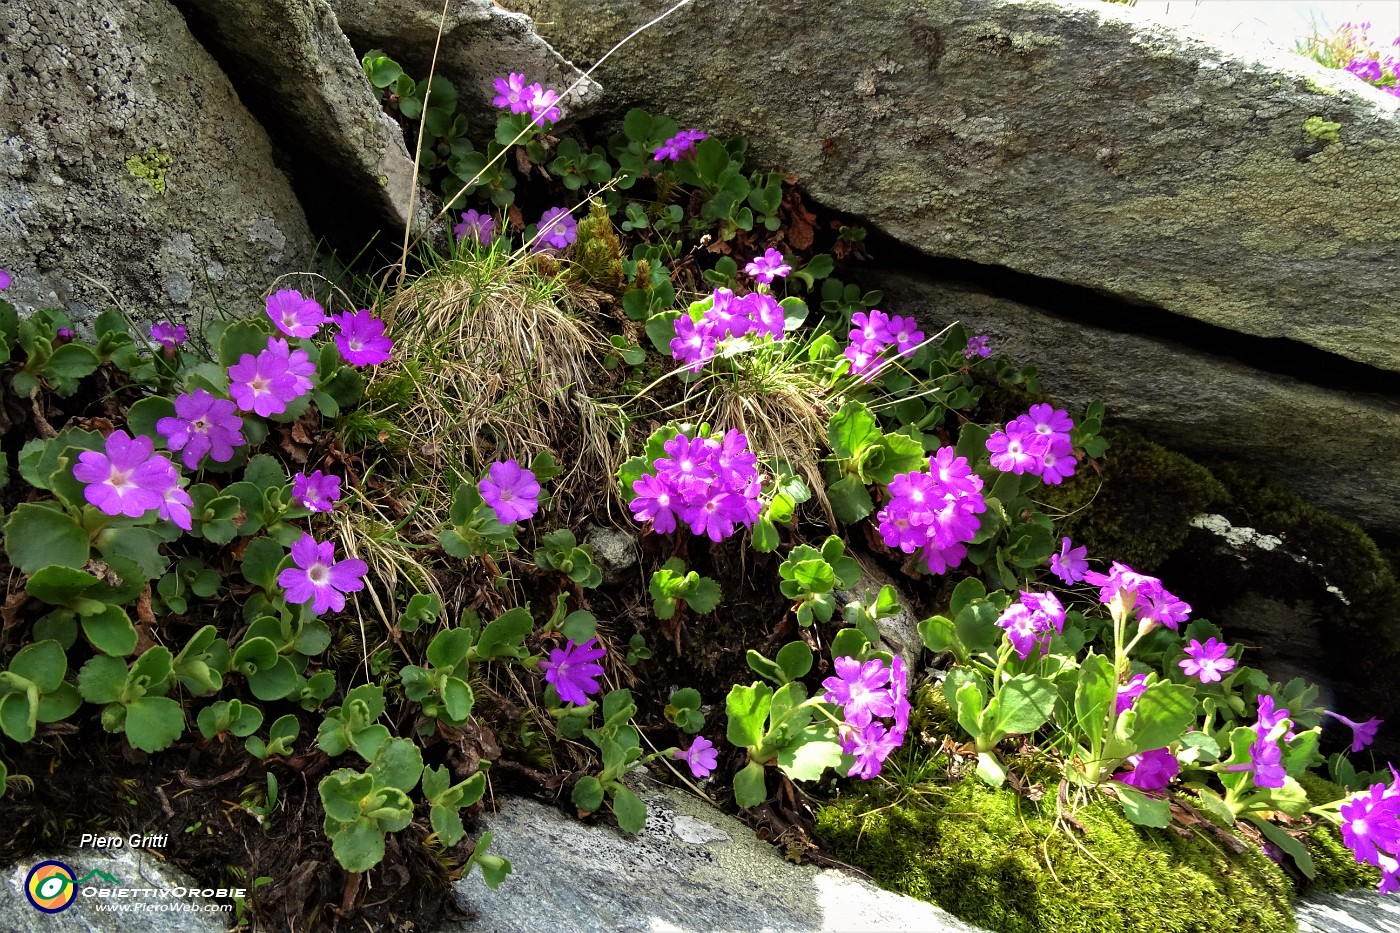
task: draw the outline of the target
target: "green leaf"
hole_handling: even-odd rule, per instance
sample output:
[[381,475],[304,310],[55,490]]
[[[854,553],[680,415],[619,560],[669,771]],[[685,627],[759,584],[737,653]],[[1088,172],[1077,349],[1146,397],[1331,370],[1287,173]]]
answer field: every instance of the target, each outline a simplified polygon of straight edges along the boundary
[[767,798],[765,770],[761,764],[751,761],[743,769],[736,774],[733,782],[736,804],[745,809],[762,804]]
[[115,702],[119,698],[128,674],[128,666],[120,659],[103,655],[92,657],[80,670],[78,677],[78,689],[83,699],[92,704],[103,704]]
[[795,641],[787,644],[777,653],[776,662],[785,675],[785,682],[796,680],[806,675],[812,668],[814,659],[812,649],[804,641]]
[[1028,674],[1018,674],[1002,684],[988,709],[992,712],[993,733],[999,738],[1003,735],[1029,734],[1041,727],[1052,713],[1057,692],[1050,681]]
[[36,732],[39,692],[33,684],[28,684],[22,690],[16,689],[0,695],[0,731],[15,741],[21,743],[26,743],[32,740]]
[[1125,815],[1133,823],[1149,827],[1164,828],[1169,825],[1171,818],[1169,801],[1165,798],[1151,797],[1121,783],[1116,783],[1113,788],[1117,793]]
[[433,806],[430,810],[430,822],[434,831],[446,846],[454,846],[465,836],[465,830],[461,817],[456,808],[447,808],[439,806]]
[[67,514],[55,508],[39,503],[21,503],[15,507],[5,524],[5,548],[11,562],[25,574],[33,574],[45,567],[53,565],[72,568],[82,568],[89,558],[89,541],[87,533]]
[[739,747],[757,746],[764,736],[763,726],[768,714],[773,694],[772,689],[765,684],[756,683],[750,686],[734,685],[727,698],[726,705],[728,717],[727,738],[730,743]]
[[392,738],[382,746],[365,773],[374,776],[376,787],[393,787],[406,793],[412,790],[418,783],[423,770],[423,762],[421,753],[416,745],[407,739]]
[[575,784],[571,796],[571,801],[580,812],[593,812],[599,809],[602,805],[604,795],[602,786],[596,777],[587,774]]
[[781,684],[786,682],[781,667],[772,660],[753,649],[749,649],[746,653],[746,660],[749,667],[765,679],[775,683]]
[[268,335],[259,325],[247,321],[238,321],[227,326],[220,337],[218,347],[219,362],[225,369],[239,363],[244,355],[256,356],[267,349]]
[[9,671],[34,683],[40,693],[50,693],[57,689],[62,682],[67,670],[67,660],[65,650],[56,640],[41,640],[26,646],[16,653],[9,666]]
[[761,553],[770,553],[778,548],[780,542],[775,525],[769,517],[763,516],[757,520],[752,533],[752,543],[755,550]]
[[533,631],[534,622],[527,607],[516,607],[488,624],[482,632],[475,649],[476,655],[479,659],[501,658],[512,658],[521,659],[525,657],[524,639]]
[[127,414],[128,425],[133,433],[150,438],[160,446],[164,446],[164,439],[155,428],[160,419],[175,416],[174,404],[170,399],[160,396],[151,396],[140,400],[131,406]]
[[1006,781],[1006,770],[992,751],[978,753],[978,765],[976,771],[979,778],[985,783],[993,787],[998,787]]
[[1158,682],[1147,687],[1131,708],[1119,717],[1118,738],[1129,740],[1131,747],[1129,754],[1165,747],[1180,739],[1181,735],[1196,721],[1196,702],[1194,689],[1186,685]]
[[1257,826],[1267,839],[1292,857],[1295,863],[1305,876],[1311,879],[1316,877],[1316,870],[1310,855],[1302,842],[1276,825],[1255,814],[1246,814],[1245,818]]
[[183,733],[185,725],[183,710],[177,702],[167,697],[144,696],[127,705],[125,730],[130,744],[140,750],[153,753],[167,748]]
[[146,579],[153,580],[163,575],[169,562],[160,552],[160,545],[165,541],[157,532],[149,528],[130,527],[118,529],[109,529],[98,537],[98,545],[102,555],[110,561],[114,557],[124,558],[135,564]]
[[852,401],[847,403],[830,418],[828,425],[828,439],[834,455],[841,460],[856,460],[870,447],[880,443],[882,437],[877,421],[866,406],[859,402]]
[[290,660],[284,657],[278,657],[272,665],[261,668],[248,676],[249,689],[256,698],[265,701],[272,701],[286,698],[298,687],[300,678]]
[[26,583],[25,592],[30,596],[52,605],[64,606],[70,604],[72,600],[100,582],[97,578],[83,571],[74,568],[61,566],[50,566],[42,568],[33,574]]
[[868,489],[858,476],[848,474],[828,486],[828,497],[835,515],[842,523],[853,524],[874,512],[874,504]]
[[922,641],[929,650],[936,653],[948,650],[952,647],[955,639],[955,631],[952,621],[942,616],[934,616],[919,622],[918,628]]
[[1116,700],[1116,684],[1112,663],[1103,655],[1091,654],[1082,661],[1074,701],[1075,716],[1079,733],[1090,741],[1091,754],[1097,757],[1102,748],[1109,712]]
[[337,831],[327,830],[333,842],[333,853],[338,861],[347,872],[364,872],[376,865],[383,859],[385,847],[384,833],[368,820],[360,819]]
[[126,657],[135,651],[137,645],[138,637],[135,627],[122,607],[108,604],[102,612],[83,616],[81,622],[83,633],[92,645],[104,654],[116,657]]
[[790,777],[796,780],[817,781],[827,769],[840,767],[843,755],[840,744],[830,738],[830,731],[823,726],[818,728],[809,728],[800,733],[796,740],[784,746],[779,752],[776,760],[780,768]]
[[635,835],[645,828],[647,817],[647,808],[644,802],[633,792],[623,786],[615,786],[613,790],[612,805],[620,828]]
[[279,544],[269,537],[262,536],[251,539],[244,551],[242,563],[242,574],[248,582],[271,593],[277,589],[278,566],[288,552]]

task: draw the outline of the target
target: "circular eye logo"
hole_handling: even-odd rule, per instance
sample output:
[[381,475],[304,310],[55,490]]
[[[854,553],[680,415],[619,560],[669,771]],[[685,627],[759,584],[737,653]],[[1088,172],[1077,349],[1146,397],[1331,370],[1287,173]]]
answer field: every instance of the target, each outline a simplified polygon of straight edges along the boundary
[[76,898],[77,892],[75,875],[69,866],[59,861],[45,861],[35,866],[29,873],[26,880],[25,893],[32,906],[39,911],[49,913],[58,913],[68,908]]

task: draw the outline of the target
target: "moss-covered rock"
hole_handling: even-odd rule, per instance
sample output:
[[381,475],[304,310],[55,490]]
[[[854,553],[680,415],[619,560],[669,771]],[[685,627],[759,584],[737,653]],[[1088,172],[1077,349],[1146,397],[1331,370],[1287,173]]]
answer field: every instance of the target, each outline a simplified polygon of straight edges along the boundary
[[817,830],[834,855],[867,871],[884,887],[936,903],[964,920],[1003,933],[1129,933],[1199,933],[1246,930],[1270,933],[1295,929],[1289,904],[1293,887],[1281,869],[1252,846],[1241,856],[1227,851],[1209,834],[1146,829],[1129,823],[1111,802],[1096,798],[1073,812],[1083,831],[1056,822],[1054,802],[1034,803],[1006,788],[995,790],[972,779],[919,796],[918,807],[867,796],[845,798],[819,811]]

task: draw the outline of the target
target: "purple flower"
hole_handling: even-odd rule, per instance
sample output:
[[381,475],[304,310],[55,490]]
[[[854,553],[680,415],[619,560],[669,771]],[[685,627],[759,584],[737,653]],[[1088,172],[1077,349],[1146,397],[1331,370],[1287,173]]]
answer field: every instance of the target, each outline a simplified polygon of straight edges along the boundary
[[326,475],[318,470],[309,475],[299,471],[293,478],[293,497],[302,507],[313,513],[328,512],[333,510],[335,502],[341,498],[340,477],[333,475]]
[[83,451],[73,469],[74,478],[87,485],[84,491],[85,500],[107,515],[123,515],[134,518],[143,516],[147,511],[164,507],[166,490],[178,481],[178,474],[169,460],[154,454],[154,441],[144,436],[131,437],[119,429],[108,436],[105,443],[105,452]]
[[1375,82],[1381,80],[1383,76],[1382,68],[1379,61],[1359,58],[1354,59],[1345,66],[1345,70],[1369,82]]
[[1175,631],[1189,616],[1191,607],[1165,590],[1159,579],[1140,574],[1123,564],[1114,561],[1108,574],[1090,571],[1085,574],[1085,581],[1100,588],[1100,602],[1113,608],[1115,603],[1119,608],[1112,611],[1125,613],[1136,609],[1140,625],[1161,624]]
[[507,77],[495,77],[493,84],[497,93],[492,101],[492,105],[498,108],[508,109],[514,114],[524,113],[530,110],[530,95],[525,84],[525,78],[523,74],[510,73]]
[[247,443],[241,432],[242,422],[234,402],[216,397],[198,387],[194,392],[178,395],[174,402],[175,416],[160,418],[156,424],[156,431],[166,439],[167,448],[181,452],[181,460],[188,469],[198,469],[206,453],[216,462],[227,462],[233,458],[235,448]]
[[266,299],[266,312],[273,322],[282,333],[295,338],[309,338],[314,336],[327,319],[325,311],[320,304],[313,299],[305,297],[295,290],[285,289],[274,293]]
[[991,453],[990,461],[993,467],[1002,472],[1020,475],[1025,473],[1040,474],[1044,456],[1050,445],[1050,439],[1035,432],[1026,432],[1013,423],[1007,430],[994,432],[986,442],[986,448]]
[[677,361],[687,364],[687,370],[698,373],[703,366],[714,354],[717,343],[717,337],[714,333],[713,324],[707,320],[695,321],[686,311],[682,311],[674,322],[675,336],[670,342],[670,348],[673,356]]
[[498,520],[503,526],[530,518],[538,512],[541,488],[532,471],[524,468],[514,459],[501,462],[494,462],[488,469],[488,475],[479,482],[478,489],[484,501],[495,511]]
[[871,381],[880,368],[880,355],[885,348],[876,342],[860,343],[852,341],[844,352],[845,357],[851,362],[850,372],[866,381]]
[[1236,665],[1235,659],[1225,657],[1230,647],[1211,636],[1204,644],[1193,638],[1184,650],[1188,657],[1178,663],[1187,676],[1196,677],[1203,683],[1221,682],[1223,674],[1233,669]]
[[164,492],[161,504],[158,508],[158,514],[160,518],[170,521],[178,527],[187,531],[192,530],[192,517],[191,508],[193,504],[192,500],[188,493],[178,485],[178,477],[172,465],[172,483]]
[[986,358],[990,357],[991,353],[989,346],[989,338],[986,334],[970,337],[963,352],[964,357],[969,360],[977,357]]
[[1262,735],[1270,732],[1290,716],[1289,710],[1282,708],[1276,708],[1276,702],[1271,695],[1261,695],[1258,699],[1256,730]]
[[663,145],[654,150],[654,161],[663,161],[667,160],[678,161],[693,154],[695,150],[695,144],[709,136],[697,129],[690,129],[682,131],[665,141]]
[[362,309],[353,313],[348,312],[330,317],[340,329],[333,339],[343,358],[353,366],[359,367],[380,364],[390,360],[394,341],[384,336],[385,322],[372,316],[370,312]]
[[604,668],[595,662],[606,655],[605,650],[596,646],[597,638],[591,638],[580,645],[569,639],[564,649],[553,649],[548,662],[540,661],[539,666],[545,669],[545,680],[555,687],[561,701],[581,705],[588,703],[588,695],[598,692],[601,688],[597,678],[604,674]]
[[1060,435],[1051,436],[1049,448],[1041,455],[1039,475],[1046,484],[1057,485],[1073,474],[1077,461],[1072,455],[1072,445],[1067,437]]
[[1023,591],[1019,602],[1011,604],[998,619],[996,624],[1006,630],[1008,640],[1019,657],[1024,661],[1034,652],[1043,651],[1048,644],[1053,633],[1062,633],[1065,619],[1065,610],[1056,597],[1050,593],[1032,593]]
[[1248,769],[1253,771],[1255,784],[1259,787],[1273,789],[1282,788],[1286,781],[1286,771],[1282,764],[1282,749],[1277,742],[1261,734],[1251,746],[1249,752],[1251,763]]
[[294,392],[293,400],[309,392],[313,386],[312,377],[315,373],[316,365],[310,361],[309,354],[301,348],[291,349],[287,341],[279,338],[269,338],[267,351],[281,361],[285,361],[287,375],[291,378]]
[[479,213],[474,208],[462,214],[460,221],[453,229],[454,236],[461,242],[472,238],[480,245],[484,247],[490,245],[494,237],[495,227],[495,220],[491,215]]
[[292,372],[294,356],[289,353],[286,342],[269,337],[269,349],[262,351],[257,357],[247,354],[242,355],[240,362],[229,368],[230,394],[241,410],[254,412],[261,416],[266,417],[284,412],[290,403],[303,395],[311,383],[300,374],[301,367],[309,362],[306,352],[299,349],[294,353],[299,355],[298,372]]
[[1115,702],[1115,714],[1120,715],[1132,707],[1136,700],[1147,687],[1147,676],[1143,674],[1138,674],[1131,677],[1127,684],[1118,687]]
[[868,312],[857,312],[852,315],[852,322],[853,328],[849,338],[854,344],[859,334],[859,341],[863,343],[877,343],[881,345],[880,350],[894,342],[889,329],[889,316],[877,309],[872,309]]
[[301,605],[311,600],[313,613],[320,614],[329,610],[340,612],[345,606],[345,594],[362,590],[368,567],[364,561],[353,558],[335,562],[335,545],[333,541],[318,543],[307,533],[291,546],[291,554],[296,566],[283,569],[278,577],[278,584],[285,589],[287,602]]
[[1394,890],[1398,866],[1395,857],[1400,851],[1400,779],[1388,786],[1381,783],[1374,784],[1368,791],[1352,795],[1339,809],[1343,839],[1346,846],[1352,850],[1356,861],[1382,867],[1385,876],[1381,883],[1381,891]]
[[742,521],[747,514],[745,499],[731,492],[722,489],[714,492],[702,501],[686,510],[687,520],[692,534],[708,536],[713,541],[721,541],[732,535],[736,522]]
[[954,448],[944,447],[930,458],[930,473],[895,474],[888,487],[889,501],[876,517],[885,544],[910,554],[923,547],[923,559],[931,573],[941,573],[957,565],[966,555],[965,544],[974,538],[980,526],[976,514],[986,511],[981,478],[972,473],[966,458],[957,456]]
[[688,750],[676,749],[673,753],[674,758],[686,761],[695,777],[702,778],[709,776],[717,766],[718,760],[718,752],[711,741],[702,736],[696,736]]
[[1063,537],[1059,554],[1051,554],[1050,563],[1052,572],[1067,585],[1071,585],[1083,581],[1088,570],[1087,553],[1087,546],[1073,547],[1070,537]]
[[658,533],[670,533],[676,529],[677,507],[676,496],[670,485],[655,476],[647,474],[633,482],[633,490],[637,496],[628,504],[637,521],[652,521],[652,530]]
[[879,774],[884,760],[902,743],[902,736],[890,731],[880,722],[872,722],[862,728],[843,729],[841,744],[844,752],[854,755],[856,759],[847,776],[870,780]]
[[0,292],[8,289],[12,283],[12,279],[10,273],[6,270],[0,268]]
[[557,207],[545,210],[537,226],[538,234],[532,249],[537,253],[546,249],[563,250],[577,240],[577,223],[565,207]]
[[171,349],[177,348],[187,340],[188,334],[187,329],[181,325],[175,325],[168,322],[161,322],[152,326],[149,330],[149,336],[162,346]]
[[65,326],[61,326],[56,329],[55,335],[57,339],[67,342],[70,341],[75,337],[75,333],[72,329]]
[[834,667],[837,674],[824,680],[824,700],[843,707],[845,721],[855,727],[862,728],[869,724],[875,716],[885,717],[894,715],[894,701],[889,689],[891,672],[880,658],[872,659],[864,664],[852,657],[835,658]]
[[1353,739],[1350,750],[1354,753],[1360,752],[1374,741],[1379,728],[1385,722],[1378,718],[1373,718],[1361,723],[1355,722],[1344,716],[1329,710],[1324,710],[1324,714],[1333,718],[1351,728],[1353,732]]
[[1048,436],[1059,434],[1068,435],[1074,428],[1073,420],[1065,410],[1055,409],[1051,405],[1042,403],[1031,406],[1027,414],[1019,415],[1014,422],[1025,430]]
[[890,317],[887,326],[888,331],[900,356],[908,356],[916,352],[918,345],[925,339],[925,335],[918,329],[917,321],[913,318],[895,315]]
[[1132,766],[1132,770],[1115,774],[1113,779],[1143,791],[1154,792],[1164,789],[1180,770],[1180,764],[1170,749],[1165,747],[1129,756],[1125,761]]
[[746,264],[743,271],[761,283],[768,284],[772,282],[775,277],[785,277],[792,271],[792,267],[784,261],[783,255],[776,249],[768,248],[763,255],[758,257]]
[[526,89],[528,109],[532,115],[532,122],[542,126],[548,123],[557,122],[561,116],[561,110],[557,105],[560,99],[556,91],[544,88],[539,84],[532,84]]

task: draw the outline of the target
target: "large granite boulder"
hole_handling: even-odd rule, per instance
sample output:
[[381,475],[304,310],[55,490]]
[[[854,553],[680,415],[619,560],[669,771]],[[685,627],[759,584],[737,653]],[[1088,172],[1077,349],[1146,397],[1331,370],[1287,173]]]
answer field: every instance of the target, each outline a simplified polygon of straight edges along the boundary
[[[1292,340],[1381,369],[1400,372],[1400,311],[1393,300],[1400,230],[1390,221],[1400,203],[1400,102],[1343,72],[1330,71],[1291,53],[1233,49],[1154,23],[1132,9],[1091,0],[773,0],[761,3],[694,0],[614,54],[596,73],[614,111],[637,103],[713,133],[747,135],[757,161],[796,173],[816,201],[862,219],[929,254],[958,257],[1084,286],[1246,334]],[[620,38],[671,5],[663,0],[506,0],[506,4],[534,16],[544,37],[574,61],[592,62]],[[1310,118],[1340,124],[1333,136]]]
[[1185,453],[1226,458],[1266,469],[1311,503],[1373,529],[1400,530],[1400,471],[1394,464],[1394,452],[1400,449],[1400,397],[1376,392],[1340,391],[1325,386],[1326,374],[1311,372],[1288,376],[1253,368],[1222,354],[1163,337],[1089,325],[1066,316],[986,294],[974,287],[934,282],[916,275],[882,273],[878,280],[891,313],[914,314],[929,333],[958,320],[972,333],[989,333],[994,351],[1038,368],[1044,391],[1077,408],[1096,398],[1105,402],[1111,423],[1132,427],[1154,440]]
[[[527,17],[514,13],[489,0],[453,0],[447,6],[447,17],[442,19],[444,4],[438,0],[329,0],[347,36],[361,54],[378,47],[405,66],[416,79],[426,78],[437,49],[436,73],[451,80],[461,96],[460,106],[476,119],[486,119],[494,126],[496,112],[490,105],[494,78],[513,72],[525,74],[528,80],[563,92],[581,79],[581,73],[540,37]],[[602,98],[602,89],[592,80],[585,77],[561,105],[566,118],[583,115]]]
[[179,12],[165,0],[116,0],[98,5],[61,0],[39,4],[6,0],[0,4],[0,89],[0,265],[14,273],[14,285],[5,295],[21,309],[62,304],[83,320],[117,303],[134,316],[188,320],[220,307],[237,308],[254,301],[281,274],[306,268],[315,245],[302,209],[274,160],[268,136],[247,111],[215,62],[192,36]]
[[635,838],[607,825],[586,825],[532,800],[509,798],[482,820],[493,835],[490,852],[510,858],[514,871],[500,888],[491,892],[475,872],[456,885],[460,897],[475,919],[442,926],[443,933],[534,933],[545,930],[609,933],[613,931],[720,931],[763,930],[775,933],[806,933],[917,930],[927,933],[980,933],[933,905],[880,889],[845,871],[792,864],[744,824],[687,793],[643,779],[635,786],[649,807],[648,825]]
[[[292,157],[295,182],[320,228],[335,227],[337,219],[352,229],[367,227],[365,213],[400,232],[409,218],[411,199],[416,230],[425,227],[430,217],[423,198],[413,196],[414,177],[413,160],[406,147],[402,128],[385,113],[331,7],[323,0],[176,0],[204,45],[212,51],[281,147]],[[344,205],[352,215],[344,218],[316,216],[316,206]]]

